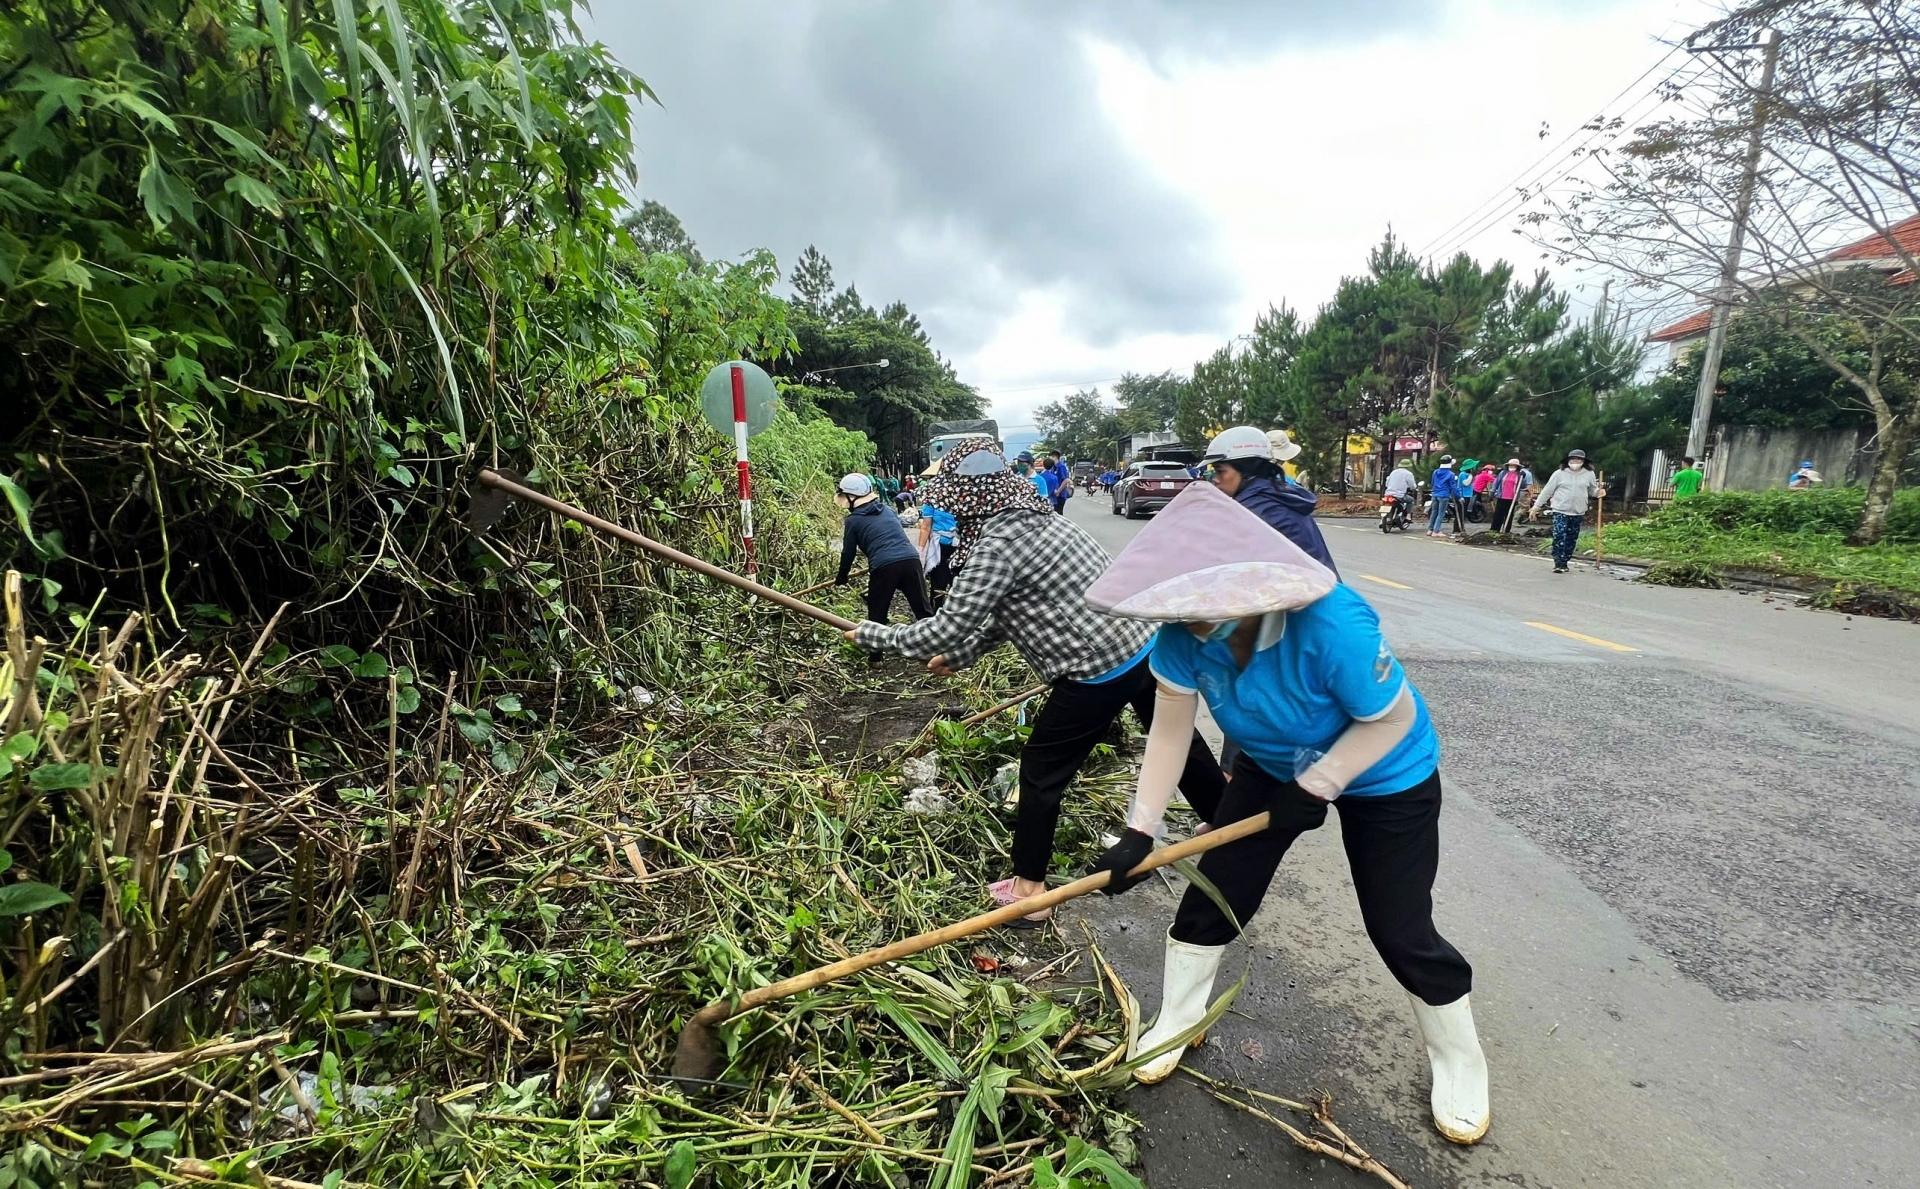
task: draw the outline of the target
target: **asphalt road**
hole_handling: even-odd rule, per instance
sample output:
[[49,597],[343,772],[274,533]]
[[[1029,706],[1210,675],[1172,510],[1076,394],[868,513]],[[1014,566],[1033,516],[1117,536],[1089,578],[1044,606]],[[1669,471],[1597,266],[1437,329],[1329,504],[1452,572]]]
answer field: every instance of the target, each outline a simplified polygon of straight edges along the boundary
[[[1339,842],[1337,816],[1295,846],[1229,971],[1252,965],[1248,988],[1190,1064],[1292,1098],[1330,1091],[1341,1125],[1416,1186],[1920,1186],[1920,626],[1808,611],[1760,595],[1647,587],[1581,563],[1560,577],[1541,559],[1380,532],[1367,520],[1322,522],[1343,578],[1371,601],[1440,729],[1445,803],[1436,919],[1477,970],[1472,1002],[1492,1072],[1493,1129],[1481,1146],[1459,1150],[1436,1137],[1427,1118],[1427,1066],[1405,998],[1364,937]],[[1154,1187],[1370,1184],[1178,1078],[1128,1099],[1145,1124],[1143,1160]],[[1119,898],[1076,903],[1151,1014],[1157,1004],[1162,939],[1174,899],[1155,883]],[[1098,496],[1070,503],[1072,516],[1114,553],[1144,524],[1111,517]]]

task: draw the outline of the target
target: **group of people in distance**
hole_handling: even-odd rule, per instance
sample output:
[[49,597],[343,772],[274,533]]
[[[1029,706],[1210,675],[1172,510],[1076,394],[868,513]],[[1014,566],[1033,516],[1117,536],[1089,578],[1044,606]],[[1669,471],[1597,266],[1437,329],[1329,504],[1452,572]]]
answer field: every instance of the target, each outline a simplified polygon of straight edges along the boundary
[[[951,518],[950,587],[936,613],[905,624],[886,623],[886,604],[869,600],[870,617],[846,635],[869,651],[914,656],[936,675],[952,675],[1007,641],[1051,687],[1022,752],[1009,876],[982,889],[994,901],[1013,905],[1045,889],[1062,802],[1075,775],[1125,707],[1132,705],[1148,732],[1145,754],[1123,830],[1092,867],[1110,873],[1109,895],[1135,886],[1128,874],[1164,837],[1166,812],[1177,790],[1206,832],[1267,813],[1268,826],[1207,851],[1198,865],[1225,905],[1190,887],[1167,929],[1159,1015],[1128,1055],[1134,1078],[1149,1084],[1168,1078],[1201,1029],[1226,948],[1258,910],[1290,844],[1336,811],[1367,933],[1408,996],[1430,1060],[1432,1113],[1440,1134],[1462,1145],[1479,1141],[1490,1124],[1487,1069],[1469,1005],[1472,967],[1433,925],[1431,894],[1439,859],[1440,747],[1428,710],[1383,636],[1375,611],[1339,578],[1313,515],[1314,496],[1286,478],[1265,431],[1237,426],[1215,437],[1203,461],[1212,482],[1191,484],[1113,559],[987,438],[956,445],[922,486],[924,503]],[[1229,742],[1219,761],[1194,726],[1202,698]],[[853,521],[867,501],[865,475],[841,481]],[[1043,910],[1021,918],[1027,928],[1044,926]]]
[[[1443,455],[1431,476],[1428,537],[1444,538],[1450,516],[1458,532],[1465,533],[1466,506],[1490,501],[1490,525],[1498,531],[1512,531],[1535,478],[1518,458],[1510,458],[1502,469],[1469,458],[1456,467],[1453,455]],[[1552,515],[1552,554],[1555,574],[1567,574],[1590,501],[1605,497],[1606,490],[1588,464],[1585,450],[1571,450],[1535,496],[1527,515],[1531,520],[1545,511]],[[1385,493],[1401,499],[1411,499],[1419,483],[1407,460],[1402,459],[1385,482]]]

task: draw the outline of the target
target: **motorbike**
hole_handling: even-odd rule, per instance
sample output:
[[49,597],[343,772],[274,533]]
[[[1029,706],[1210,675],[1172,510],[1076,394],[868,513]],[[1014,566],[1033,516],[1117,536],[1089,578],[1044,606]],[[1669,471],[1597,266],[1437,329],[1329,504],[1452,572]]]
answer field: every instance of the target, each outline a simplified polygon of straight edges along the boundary
[[1383,495],[1380,510],[1380,527],[1382,532],[1404,531],[1410,524],[1412,506],[1417,497],[1417,490],[1403,496]]

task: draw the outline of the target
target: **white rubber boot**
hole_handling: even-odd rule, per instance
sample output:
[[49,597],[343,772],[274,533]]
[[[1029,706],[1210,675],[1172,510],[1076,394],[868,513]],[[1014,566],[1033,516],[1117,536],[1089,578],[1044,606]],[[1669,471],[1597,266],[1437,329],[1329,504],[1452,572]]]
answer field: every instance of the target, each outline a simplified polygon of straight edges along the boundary
[[1491,1125],[1487,1065],[1475,1029],[1468,996],[1436,1008],[1411,995],[1410,1000],[1428,1051],[1432,1070],[1431,1106],[1437,1130],[1448,1140],[1465,1146],[1479,1142]]
[[[1163,972],[1163,992],[1157,1018],[1129,1055],[1148,1053],[1196,1024],[1205,1016],[1214,979],[1227,947],[1191,945],[1172,938],[1170,932],[1167,938]],[[1162,1054],[1133,1072],[1134,1079],[1143,1084],[1155,1084],[1168,1078],[1175,1070],[1187,1045],[1182,1045]]]

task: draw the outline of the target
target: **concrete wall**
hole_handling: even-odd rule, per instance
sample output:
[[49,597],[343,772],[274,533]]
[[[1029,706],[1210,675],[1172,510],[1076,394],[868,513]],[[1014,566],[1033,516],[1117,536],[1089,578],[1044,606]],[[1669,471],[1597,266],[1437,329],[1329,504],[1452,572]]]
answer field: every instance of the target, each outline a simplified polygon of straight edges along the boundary
[[1804,459],[1812,459],[1828,486],[1864,485],[1870,476],[1875,453],[1868,445],[1873,433],[1869,428],[1820,431],[1723,425],[1715,428],[1713,453],[1706,468],[1708,490],[1753,491],[1784,489],[1788,478]]

